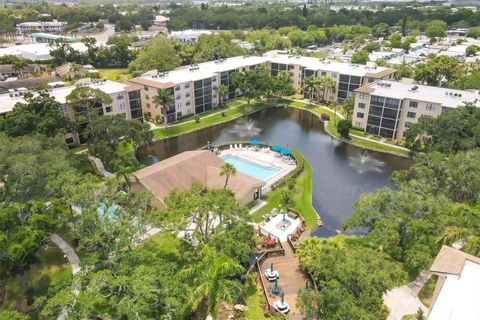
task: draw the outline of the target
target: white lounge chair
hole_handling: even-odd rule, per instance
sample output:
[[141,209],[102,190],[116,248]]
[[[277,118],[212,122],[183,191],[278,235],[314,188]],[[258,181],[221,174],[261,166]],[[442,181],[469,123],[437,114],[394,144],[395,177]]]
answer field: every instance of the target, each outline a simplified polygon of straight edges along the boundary
[[243,148],[242,144],[239,144],[239,147],[242,151],[243,149]]
[[232,144],[230,144],[230,150],[234,149],[233,148]]

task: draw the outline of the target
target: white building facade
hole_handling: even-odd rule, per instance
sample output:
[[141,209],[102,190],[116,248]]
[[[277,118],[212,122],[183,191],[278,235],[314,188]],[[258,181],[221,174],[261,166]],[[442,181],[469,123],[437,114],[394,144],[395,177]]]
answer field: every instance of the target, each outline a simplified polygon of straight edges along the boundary
[[47,22],[43,22],[40,21],[36,22],[24,22],[16,25],[16,29],[18,34],[24,34],[33,31],[38,31],[48,33],[62,33],[66,31],[67,26],[67,22],[53,21]]

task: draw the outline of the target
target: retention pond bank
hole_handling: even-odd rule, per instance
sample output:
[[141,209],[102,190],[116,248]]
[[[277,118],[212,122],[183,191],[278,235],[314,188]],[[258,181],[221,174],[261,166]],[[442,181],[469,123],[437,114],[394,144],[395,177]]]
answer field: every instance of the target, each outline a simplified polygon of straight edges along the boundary
[[271,107],[227,123],[203,129],[184,135],[156,141],[148,147],[147,152],[159,158],[164,159],[184,151],[197,149],[206,145],[207,141],[213,144],[229,141],[246,140],[254,138],[273,145],[280,145],[293,148],[302,153],[314,169],[313,188],[313,205],[321,217],[324,226],[314,231],[314,235],[327,236],[335,235],[342,222],[353,212],[352,204],[360,195],[388,185],[388,177],[394,170],[407,168],[412,162],[408,159],[388,154],[369,151],[338,141],[327,134],[323,128],[323,124],[317,116],[305,110],[290,108]]

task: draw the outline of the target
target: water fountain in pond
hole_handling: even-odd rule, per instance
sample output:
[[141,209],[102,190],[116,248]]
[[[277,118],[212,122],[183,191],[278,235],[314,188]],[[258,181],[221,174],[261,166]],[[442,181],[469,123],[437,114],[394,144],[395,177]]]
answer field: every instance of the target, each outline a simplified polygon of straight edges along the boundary
[[382,172],[385,165],[386,164],[382,161],[370,156],[367,151],[363,151],[357,156],[350,156],[349,159],[350,159],[349,166],[356,168],[359,173],[374,172]]
[[257,136],[261,132],[261,128],[259,128],[254,125],[255,121],[251,120],[249,120],[244,123],[239,124],[235,124],[232,129],[229,130],[230,134],[231,133],[237,134],[239,138],[249,138]]

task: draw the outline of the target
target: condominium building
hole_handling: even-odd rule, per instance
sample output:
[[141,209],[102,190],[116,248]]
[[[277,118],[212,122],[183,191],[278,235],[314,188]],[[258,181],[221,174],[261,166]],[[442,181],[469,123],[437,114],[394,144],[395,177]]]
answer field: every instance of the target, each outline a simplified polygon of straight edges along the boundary
[[421,85],[415,84],[412,79],[402,79],[402,81],[395,81],[381,80],[364,86],[355,90],[356,94],[354,111],[352,120],[354,126],[365,128],[366,133],[378,135],[387,138],[399,139],[403,137],[406,130],[410,125],[417,122],[421,115],[436,117],[449,108],[456,108],[463,105],[467,102],[476,103],[479,107],[480,95],[478,91],[466,91]]
[[49,33],[61,33],[65,31],[67,26],[67,22],[53,21],[45,22],[39,21],[37,22],[25,22],[17,24],[16,28],[19,34],[24,34],[33,31],[37,31]]
[[[130,82],[143,86],[142,95],[143,110],[154,118],[164,119],[168,123],[175,121],[178,117],[190,114],[198,114],[210,110],[219,104],[219,97],[217,93],[218,86],[222,84],[228,87],[228,93],[222,98],[226,101],[236,98],[238,94],[230,81],[230,75],[234,72],[244,72],[251,68],[263,65],[269,69],[272,75],[276,75],[282,71],[287,71],[296,90],[301,92],[305,78],[311,76],[327,76],[333,79],[335,87],[330,89],[326,88],[314,93],[315,98],[330,101],[342,101],[348,97],[354,95],[354,90],[365,84],[381,79],[389,79],[393,77],[394,69],[389,68],[377,67],[373,64],[366,66],[330,61],[324,61],[314,58],[298,56],[292,56],[281,54],[271,54],[267,56],[241,56],[198,64],[186,67],[182,67],[169,72],[158,72],[154,70],[146,73],[138,78],[131,79]],[[175,103],[166,110],[152,101],[157,94],[157,89],[165,89],[170,91]]]
[[[380,79],[392,79],[396,69],[375,66],[374,62],[366,65],[361,65],[338,62],[339,61],[321,60],[316,58],[281,54],[277,54],[269,58],[269,63],[273,76],[282,71],[287,71],[291,78],[294,87],[298,92],[302,91],[304,79],[312,76],[316,77],[327,76],[334,80],[335,84],[335,88],[321,88],[313,94],[315,98],[327,101],[337,101],[341,102],[347,98],[354,96],[354,90],[362,86]],[[305,98],[309,97],[309,93],[304,92]]]
[[[81,110],[75,110],[67,103],[66,98],[74,89],[80,86],[88,86],[92,88],[99,89],[111,96],[112,102],[107,105],[97,105],[99,115],[113,115],[122,114],[128,119],[135,119],[143,122],[143,116],[141,102],[140,88],[136,86],[127,84],[120,83],[108,80],[98,80],[72,86],[48,89],[41,92],[51,96],[62,105],[62,109],[68,116],[72,118],[81,114]],[[0,95],[0,116],[1,116],[11,111],[17,103],[25,103],[24,94],[29,91],[24,88],[20,88],[16,90],[11,89],[9,93]],[[78,132],[65,134],[65,142],[70,145],[75,145],[87,142],[81,134],[87,125],[87,122],[79,123],[79,128]]]
[[[267,59],[263,57],[253,56],[240,56],[227,59],[223,59],[179,68],[169,72],[162,72],[150,71],[140,77],[128,80],[135,84],[142,86],[142,103],[144,113],[148,113],[153,118],[159,118],[169,123],[174,121],[179,117],[190,114],[197,114],[211,110],[219,104],[220,98],[218,94],[218,87],[222,84],[228,87],[228,92],[223,98],[226,100],[234,99],[236,96],[235,88],[230,81],[230,75],[234,72],[243,72],[249,69],[266,63]],[[154,99],[159,89],[169,90],[171,94],[174,104],[166,108],[155,103]]]

